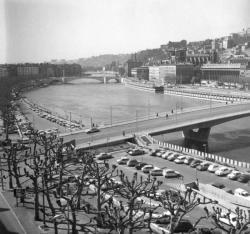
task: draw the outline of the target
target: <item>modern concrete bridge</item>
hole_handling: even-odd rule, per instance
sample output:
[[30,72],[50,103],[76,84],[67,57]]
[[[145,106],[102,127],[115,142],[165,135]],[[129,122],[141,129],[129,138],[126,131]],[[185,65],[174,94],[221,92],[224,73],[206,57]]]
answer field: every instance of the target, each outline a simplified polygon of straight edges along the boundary
[[[149,134],[153,136],[179,131],[183,131],[185,138],[195,140],[201,142],[207,142],[212,127],[219,124],[241,118],[250,116],[250,102],[243,102],[245,103],[223,104],[225,103],[215,104],[213,106],[209,106],[190,109],[184,109],[181,111],[172,114],[168,113],[168,118],[166,118],[166,113],[163,113],[157,117],[153,117],[149,119],[145,117],[144,119],[136,121],[132,121],[102,128],[100,132],[91,134],[87,134],[83,132],[84,131],[75,133],[61,135],[66,141],[76,139],[76,144],[89,144],[94,145],[94,141],[109,143],[113,141],[118,141],[133,138],[134,134]],[[123,131],[125,131],[125,136],[122,135]]]

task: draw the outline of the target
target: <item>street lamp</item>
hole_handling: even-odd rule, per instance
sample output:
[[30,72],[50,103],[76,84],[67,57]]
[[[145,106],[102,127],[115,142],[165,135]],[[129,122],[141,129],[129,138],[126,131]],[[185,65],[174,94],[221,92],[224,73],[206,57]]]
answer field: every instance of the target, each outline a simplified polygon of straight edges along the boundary
[[110,108],[110,124],[112,127],[112,105]]

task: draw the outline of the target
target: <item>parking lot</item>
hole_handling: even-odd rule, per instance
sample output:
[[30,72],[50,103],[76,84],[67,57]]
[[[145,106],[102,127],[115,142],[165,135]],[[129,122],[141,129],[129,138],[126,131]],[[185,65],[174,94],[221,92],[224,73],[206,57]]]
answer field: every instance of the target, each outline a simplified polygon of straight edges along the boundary
[[[111,154],[115,157],[108,161],[112,164],[117,164],[117,160],[123,157],[128,157],[128,158],[154,165],[155,167],[167,169],[172,169],[180,172],[183,177],[183,181],[178,178],[171,179],[169,178],[165,178],[162,176],[158,176],[158,179],[164,182],[163,187],[165,183],[165,185],[174,183],[178,184],[187,183],[198,180],[201,183],[207,184],[220,183],[224,185],[227,189],[231,189],[233,192],[237,188],[242,188],[250,193],[250,187],[248,183],[242,183],[236,180],[236,181],[228,179],[227,176],[218,176],[213,173],[206,171],[200,171],[195,168],[191,168],[189,165],[183,164],[176,164],[175,162],[164,159],[160,157],[151,156],[149,151],[142,155],[134,156],[129,155],[125,150],[122,150]],[[126,165],[119,165],[119,168],[123,170],[127,173],[125,174],[132,175],[135,171],[142,175],[146,175],[141,170],[137,170],[133,167],[129,167]]]

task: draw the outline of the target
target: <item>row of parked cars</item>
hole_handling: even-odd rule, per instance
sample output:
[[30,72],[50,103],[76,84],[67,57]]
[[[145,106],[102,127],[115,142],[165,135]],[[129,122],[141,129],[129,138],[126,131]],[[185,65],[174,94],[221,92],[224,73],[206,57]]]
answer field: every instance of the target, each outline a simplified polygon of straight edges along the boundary
[[195,168],[200,171],[208,171],[208,172],[216,174],[218,176],[228,176],[226,177],[232,180],[237,180],[240,182],[245,183],[249,181],[250,179],[250,175],[248,174],[243,173],[230,167],[224,166],[208,161],[206,161],[189,156],[176,152],[169,150],[157,149],[153,151],[152,151],[150,155],[156,157],[160,157],[167,160],[175,162],[177,164],[184,164],[188,165],[193,168]]
[[141,170],[144,173],[149,174],[153,176],[163,176],[166,178],[173,178],[182,177],[182,175],[178,172],[171,169],[163,168],[159,168],[154,166],[154,165],[146,163],[146,162],[139,161],[136,159],[131,159],[127,157],[123,157],[119,159],[118,158],[117,163],[120,165],[125,165],[129,167],[133,167],[137,170]]

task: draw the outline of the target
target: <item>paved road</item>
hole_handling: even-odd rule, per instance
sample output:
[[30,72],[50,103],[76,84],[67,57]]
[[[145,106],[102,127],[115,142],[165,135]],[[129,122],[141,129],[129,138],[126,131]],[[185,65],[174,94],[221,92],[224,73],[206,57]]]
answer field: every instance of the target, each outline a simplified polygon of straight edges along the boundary
[[109,139],[113,137],[122,136],[122,131],[125,131],[127,136],[132,136],[135,132],[139,133],[142,132],[153,133],[156,135],[180,130],[183,126],[187,126],[193,123],[206,120],[213,118],[217,118],[218,116],[229,115],[236,112],[243,112],[245,111],[250,113],[250,103],[244,103],[244,104],[222,105],[212,108],[203,109],[192,111],[187,111],[183,110],[183,113],[173,114],[166,119],[165,114],[164,117],[160,117],[148,120],[134,122],[121,125],[103,128],[100,132],[91,134],[82,133],[78,133],[66,136],[64,136],[65,141],[69,140],[76,139],[76,143],[79,144],[89,142],[93,142],[97,140],[104,139]]
[[[250,193],[250,186],[246,183],[241,183],[237,181],[233,181],[226,178],[228,177],[221,177],[217,176],[213,173],[205,171],[199,171],[187,165],[183,164],[177,164],[161,158],[157,157],[149,156],[149,153],[142,156],[129,156],[125,151],[121,151],[114,154],[114,158],[108,161],[112,164],[116,164],[116,160],[121,157],[125,156],[131,158],[136,159],[140,161],[146,162],[160,168],[170,168],[179,171],[184,177],[183,181],[176,179],[165,179],[163,176],[158,179],[163,181],[166,186],[168,182],[169,183],[175,183],[179,184],[193,182],[191,181],[196,181],[196,177],[201,183],[208,184],[218,182],[222,183],[228,188],[233,190],[237,188],[242,188],[246,190]],[[146,175],[140,171],[138,171],[134,168],[128,167],[124,165],[120,165],[119,167],[131,176],[135,171],[144,176]]]
[[3,196],[1,192],[0,193],[0,233],[3,234],[26,234],[26,232],[9,205]]

